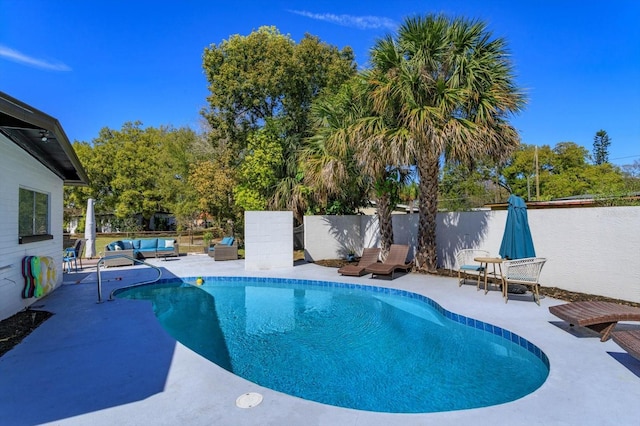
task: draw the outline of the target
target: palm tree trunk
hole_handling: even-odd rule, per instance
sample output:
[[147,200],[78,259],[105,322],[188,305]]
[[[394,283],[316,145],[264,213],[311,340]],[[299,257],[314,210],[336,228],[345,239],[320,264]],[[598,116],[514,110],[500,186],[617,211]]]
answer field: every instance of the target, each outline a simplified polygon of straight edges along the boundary
[[376,209],[381,238],[381,249],[382,259],[386,259],[387,254],[394,239],[393,234],[392,218],[391,217],[392,207],[390,201],[390,197],[388,193],[383,193],[376,198],[377,210]]
[[417,163],[419,178],[419,218],[417,244],[416,263],[417,269],[426,272],[435,272],[437,267],[436,244],[436,220],[438,205],[439,162],[437,157],[433,158],[429,158],[426,154],[423,159]]

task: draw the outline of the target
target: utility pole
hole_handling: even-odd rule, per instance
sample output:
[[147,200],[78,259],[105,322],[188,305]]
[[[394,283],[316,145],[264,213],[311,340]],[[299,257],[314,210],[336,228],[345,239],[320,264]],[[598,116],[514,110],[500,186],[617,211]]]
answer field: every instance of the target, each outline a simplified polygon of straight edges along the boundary
[[539,201],[539,195],[540,197],[539,188],[539,168],[538,155],[537,144],[535,147],[535,160],[536,180],[536,201]]

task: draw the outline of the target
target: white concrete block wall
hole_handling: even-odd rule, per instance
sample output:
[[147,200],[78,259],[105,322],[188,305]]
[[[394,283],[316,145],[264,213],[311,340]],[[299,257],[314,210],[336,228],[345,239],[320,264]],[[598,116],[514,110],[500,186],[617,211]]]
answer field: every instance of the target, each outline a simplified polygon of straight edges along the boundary
[[[529,224],[531,229],[537,256],[548,258],[540,277],[543,286],[556,287],[567,290],[622,299],[640,303],[640,232],[637,228],[640,223],[640,207],[591,207],[589,208],[541,209],[528,210]],[[467,212],[439,213],[437,217],[436,238],[439,267],[454,268],[454,253],[461,248],[479,248],[487,250],[493,255],[498,256],[508,211],[475,211]],[[305,250],[308,261],[340,258],[339,242],[331,241],[334,235],[342,235],[336,225],[340,223],[350,223],[346,216],[337,221],[334,217],[306,216],[305,221]],[[394,242],[411,245],[410,257],[415,252],[418,215],[398,215],[393,217],[394,231]],[[366,223],[371,232],[360,232],[370,240],[374,240],[373,234],[377,231],[377,220],[370,216],[350,216]],[[334,229],[327,231],[330,222]],[[375,245],[362,241],[367,246]]]
[[279,211],[246,211],[245,216],[245,270],[266,270],[284,268],[289,268],[293,266],[293,212]]
[[305,226],[304,239],[305,243],[305,247],[312,247],[312,253],[305,250],[305,259],[311,261],[318,259],[344,258],[351,247],[358,253],[362,252],[364,241],[364,237],[362,233],[362,218],[368,216],[307,216],[304,218]]
[[394,244],[400,244],[409,245],[410,247],[407,259],[410,260],[414,258],[417,245],[418,214],[408,214],[406,215],[393,215],[392,219],[394,238]]
[[[53,257],[56,267],[56,287],[62,283],[63,193],[63,181],[11,141],[0,135],[0,202],[0,212],[2,216],[0,223],[0,320],[8,317],[34,303],[37,299],[22,299],[21,295],[24,287],[24,280],[21,270],[22,258],[29,255]],[[18,208],[19,190],[21,186],[49,194],[50,206],[49,216],[50,220],[50,232],[54,237],[53,239],[25,244],[18,244]]]
[[548,279],[550,285],[570,290],[640,302],[640,232],[638,228],[640,221],[640,207],[602,207],[604,208],[557,209],[552,216],[550,210],[533,210],[528,213],[537,254],[549,259],[543,270],[543,278]]
[[380,235],[377,217],[369,215],[360,215],[360,231],[363,238],[363,247],[379,247],[380,243]]
[[506,221],[507,210],[499,211],[481,210],[483,211],[439,213],[437,217],[436,232],[437,255],[439,265],[444,268],[455,268],[455,253],[459,250],[465,248],[478,248],[489,251],[492,256],[498,256]]

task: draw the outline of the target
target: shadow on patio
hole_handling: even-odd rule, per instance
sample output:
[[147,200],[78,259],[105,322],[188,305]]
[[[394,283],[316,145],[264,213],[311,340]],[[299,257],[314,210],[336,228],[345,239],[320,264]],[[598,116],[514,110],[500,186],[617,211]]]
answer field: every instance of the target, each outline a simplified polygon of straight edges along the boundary
[[[20,344],[0,358],[0,403],[3,421],[7,424],[37,424],[59,420],[141,400],[163,391],[170,370],[176,342],[161,327],[153,313],[151,303],[143,301],[119,300],[97,304],[96,274],[86,271],[75,274],[65,274],[65,285],[41,300],[32,308],[46,310],[55,314]],[[124,270],[108,270],[103,273],[104,299],[112,289],[140,281],[146,273],[136,268]],[[163,270],[163,278],[174,276],[170,272]]]

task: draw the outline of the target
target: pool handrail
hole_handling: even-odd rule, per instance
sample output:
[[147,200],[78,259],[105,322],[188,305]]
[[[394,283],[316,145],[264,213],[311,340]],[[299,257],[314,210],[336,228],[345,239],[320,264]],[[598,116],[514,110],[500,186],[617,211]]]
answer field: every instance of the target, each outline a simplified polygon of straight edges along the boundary
[[150,267],[154,269],[158,272],[158,276],[152,280],[145,281],[116,289],[112,290],[109,297],[108,301],[113,301],[113,298],[115,291],[131,287],[154,283],[161,279],[162,273],[161,269],[158,267],[141,260],[125,254],[111,254],[113,255],[102,256],[98,261],[96,266],[97,270],[97,284],[98,298],[97,303],[102,303],[102,280],[101,275],[100,266],[103,265],[105,260],[116,258],[126,258],[133,261],[134,265],[137,264],[142,264]]

